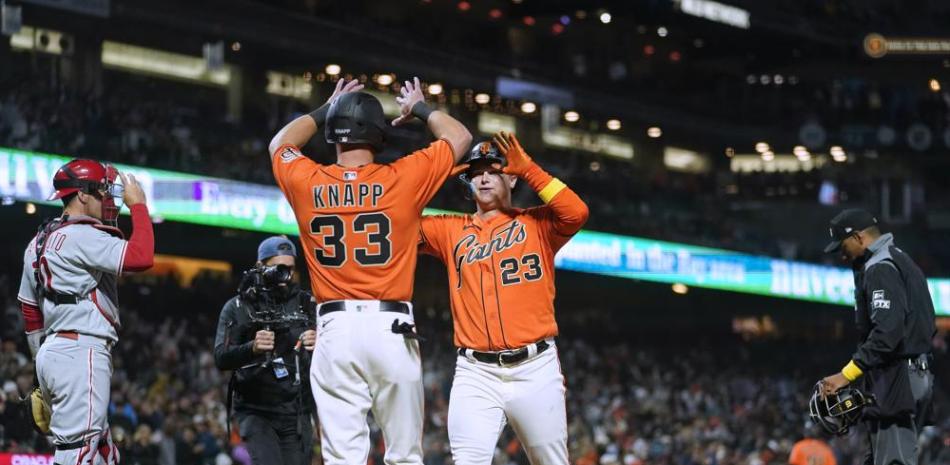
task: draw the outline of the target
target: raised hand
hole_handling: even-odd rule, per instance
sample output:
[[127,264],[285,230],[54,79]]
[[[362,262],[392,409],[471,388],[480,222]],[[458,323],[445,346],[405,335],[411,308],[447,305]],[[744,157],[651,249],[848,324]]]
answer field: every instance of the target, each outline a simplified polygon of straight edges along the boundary
[[400,116],[392,121],[392,126],[397,126],[405,123],[413,117],[411,112],[414,105],[419,102],[425,102],[425,97],[422,91],[422,87],[418,77],[414,77],[413,82],[405,81],[403,86],[400,90],[401,95],[396,97],[396,101],[400,107]]
[[523,149],[514,134],[508,133],[504,131],[500,131],[494,134],[492,140],[499,150],[506,157],[507,165],[501,169],[504,173],[519,176],[523,175],[534,163],[532,159]]
[[326,103],[331,103],[342,94],[353,92],[357,92],[363,89],[364,85],[360,83],[356,78],[348,81],[342,78],[337,81],[335,89]]
[[130,207],[133,205],[145,203],[146,199],[144,192],[138,180],[131,174],[119,173],[123,183],[123,200],[124,204]]

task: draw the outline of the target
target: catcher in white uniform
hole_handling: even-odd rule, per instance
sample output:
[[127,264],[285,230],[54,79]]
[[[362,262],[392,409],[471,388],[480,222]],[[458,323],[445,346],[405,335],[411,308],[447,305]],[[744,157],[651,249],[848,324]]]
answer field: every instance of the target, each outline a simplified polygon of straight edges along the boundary
[[[40,392],[52,409],[49,428],[55,448],[54,462],[61,465],[114,464],[119,462],[118,452],[110,437],[107,417],[112,369],[111,349],[116,342],[120,322],[117,304],[117,278],[124,271],[144,271],[152,266],[154,253],[154,236],[142,188],[132,175],[120,175],[114,167],[93,160],[77,159],[62,166],[54,175],[52,199],[61,199],[64,205],[63,216],[45,222],[26,249],[22,278],[18,294],[30,348],[35,360]],[[130,207],[133,226],[133,235],[127,241],[116,225],[116,219],[123,202]]]

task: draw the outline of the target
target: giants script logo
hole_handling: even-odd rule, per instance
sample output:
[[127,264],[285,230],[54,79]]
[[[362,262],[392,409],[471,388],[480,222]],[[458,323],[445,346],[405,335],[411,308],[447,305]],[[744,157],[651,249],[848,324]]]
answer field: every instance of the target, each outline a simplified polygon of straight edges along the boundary
[[498,232],[488,244],[478,244],[476,234],[470,234],[460,239],[455,246],[453,253],[456,271],[459,276],[463,264],[469,264],[486,259],[496,252],[501,252],[526,241],[527,235],[524,224],[514,220],[506,227]]

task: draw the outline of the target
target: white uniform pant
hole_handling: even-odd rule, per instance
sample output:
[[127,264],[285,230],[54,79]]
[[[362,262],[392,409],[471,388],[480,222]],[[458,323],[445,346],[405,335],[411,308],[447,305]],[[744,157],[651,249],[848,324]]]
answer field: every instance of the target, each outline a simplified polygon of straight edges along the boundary
[[310,370],[311,384],[319,418],[324,465],[366,465],[371,444],[366,414],[371,410],[383,434],[386,448],[384,460],[387,465],[422,465],[423,395],[421,360],[418,341],[392,332],[393,321],[413,323],[412,315],[394,312],[379,312],[377,301],[346,301],[347,310],[334,312],[318,317],[317,327],[318,335]]
[[510,424],[523,446],[532,465],[568,465],[566,408],[565,401],[566,389],[555,347],[551,346],[544,352],[517,365],[505,366],[480,362],[461,355],[457,358],[456,372],[451,390],[448,417],[448,434],[455,465],[491,465],[495,447],[506,422]]
[[[108,423],[108,407],[110,396],[112,368],[111,355],[104,339],[83,335],[73,339],[57,334],[49,335],[37,352],[36,363],[38,381],[43,394],[50,403],[52,413],[51,420],[51,434],[57,449],[54,456],[54,463],[73,465],[102,464],[111,465],[119,462],[119,453],[112,441]],[[79,447],[61,450],[62,445],[82,443]]]

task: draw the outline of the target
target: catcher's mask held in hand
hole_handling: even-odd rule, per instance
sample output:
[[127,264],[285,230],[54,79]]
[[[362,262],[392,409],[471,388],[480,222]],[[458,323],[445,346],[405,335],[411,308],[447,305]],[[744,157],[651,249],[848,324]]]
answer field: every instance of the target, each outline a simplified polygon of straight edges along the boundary
[[873,396],[867,396],[856,388],[846,387],[833,394],[828,394],[823,399],[821,393],[822,387],[820,381],[816,386],[809,403],[809,413],[812,420],[830,434],[841,436],[847,434],[850,427],[856,424],[861,419],[863,407],[874,403]]

